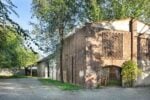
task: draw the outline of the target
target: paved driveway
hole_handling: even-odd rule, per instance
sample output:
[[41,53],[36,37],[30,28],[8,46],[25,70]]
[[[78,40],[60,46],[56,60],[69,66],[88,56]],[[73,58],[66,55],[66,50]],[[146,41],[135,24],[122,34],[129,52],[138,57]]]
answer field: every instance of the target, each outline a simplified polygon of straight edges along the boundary
[[34,78],[25,78],[23,79],[6,79],[0,80],[0,100],[150,100],[150,87],[140,88],[114,88],[116,87],[110,88],[101,89],[87,90],[83,90],[71,92],[72,91],[63,91],[53,86],[48,86],[50,87],[44,86],[36,79]]

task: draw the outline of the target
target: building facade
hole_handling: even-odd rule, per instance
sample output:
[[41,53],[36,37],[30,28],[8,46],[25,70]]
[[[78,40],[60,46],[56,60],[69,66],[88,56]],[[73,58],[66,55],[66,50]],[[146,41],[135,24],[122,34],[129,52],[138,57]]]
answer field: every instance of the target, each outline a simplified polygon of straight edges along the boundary
[[36,65],[35,65],[37,68],[37,76],[43,78],[49,78],[55,80],[59,80],[59,76],[57,76],[59,72],[59,70],[57,70],[56,64],[56,60],[54,59],[50,59],[52,55],[53,57],[53,54],[52,54],[50,55],[49,55],[46,57],[38,61]]
[[63,73],[64,81],[67,82],[84,86],[89,87],[95,87],[99,85],[105,85],[111,80],[116,80],[121,81],[121,67],[124,62],[131,59],[135,61],[139,66],[142,70],[142,74],[138,79],[136,83],[136,85],[149,85],[150,83],[150,27],[141,22],[136,20],[126,19],[125,20],[107,21],[96,23],[89,23],[84,26],[81,28],[76,30],[74,34],[71,35],[64,40],[63,55]]

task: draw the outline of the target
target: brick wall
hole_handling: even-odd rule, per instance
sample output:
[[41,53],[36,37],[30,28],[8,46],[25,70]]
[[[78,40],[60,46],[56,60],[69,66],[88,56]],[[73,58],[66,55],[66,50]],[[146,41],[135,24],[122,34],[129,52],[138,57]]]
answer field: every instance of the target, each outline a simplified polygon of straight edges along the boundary
[[[63,56],[63,70],[64,78],[65,82],[71,82],[69,83],[79,84],[88,87],[95,87],[99,84],[103,83],[105,86],[105,82],[109,80],[109,76],[110,70],[108,67],[113,67],[118,70],[118,75],[120,75],[120,73],[121,65],[126,61],[131,59],[131,58],[144,68],[148,68],[147,69],[144,73],[145,79],[149,78],[150,74],[149,68],[150,64],[146,66],[148,66],[149,67],[145,67],[143,66],[145,65],[140,63],[144,61],[142,59],[138,59],[139,54],[139,50],[138,46],[140,43],[138,39],[138,35],[137,30],[137,21],[133,19],[131,23],[129,19],[128,20],[116,22],[96,23],[92,24],[90,23],[86,24],[83,28],[76,30],[75,34],[72,35],[65,39],[64,43]],[[119,27],[123,28],[124,26],[124,30],[120,30],[118,29]],[[148,81],[149,82],[145,82],[145,84],[149,84],[150,82]],[[116,26],[116,25],[120,25],[121,26]],[[146,64],[147,58],[145,62]]]
[[[97,86],[99,84],[104,83],[102,82],[99,83],[99,81],[106,80],[109,78],[109,71],[108,69],[104,69],[105,66],[114,66],[121,67],[122,63],[127,60],[131,59],[130,54],[131,56],[131,37],[130,32],[125,31],[121,31],[105,30],[101,28],[96,28],[91,26],[91,31],[88,27],[89,31],[88,35],[86,38],[86,77],[85,75],[86,86],[89,87]],[[105,35],[107,36],[104,36]]]

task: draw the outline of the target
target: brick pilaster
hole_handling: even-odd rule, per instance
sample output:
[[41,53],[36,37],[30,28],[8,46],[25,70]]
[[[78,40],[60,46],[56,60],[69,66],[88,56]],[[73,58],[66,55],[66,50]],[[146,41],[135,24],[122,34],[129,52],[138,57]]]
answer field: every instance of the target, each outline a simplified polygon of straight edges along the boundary
[[137,21],[135,19],[131,19],[129,25],[130,30],[131,34],[131,60],[138,62],[137,61]]

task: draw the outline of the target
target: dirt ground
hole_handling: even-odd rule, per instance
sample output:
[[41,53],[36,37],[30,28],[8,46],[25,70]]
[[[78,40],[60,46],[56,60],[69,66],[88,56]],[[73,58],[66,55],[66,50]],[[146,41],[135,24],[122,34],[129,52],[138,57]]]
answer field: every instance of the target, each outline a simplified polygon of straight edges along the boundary
[[0,79],[0,100],[150,100],[150,87],[129,88],[107,87],[109,88],[99,89],[91,89],[93,90],[88,89],[73,91],[63,91],[53,86],[45,86],[40,83],[36,78],[24,78],[20,79]]

